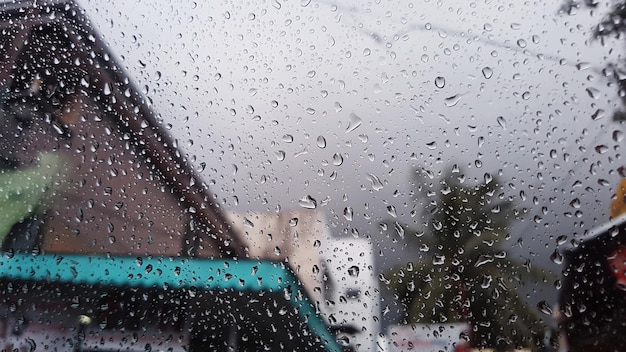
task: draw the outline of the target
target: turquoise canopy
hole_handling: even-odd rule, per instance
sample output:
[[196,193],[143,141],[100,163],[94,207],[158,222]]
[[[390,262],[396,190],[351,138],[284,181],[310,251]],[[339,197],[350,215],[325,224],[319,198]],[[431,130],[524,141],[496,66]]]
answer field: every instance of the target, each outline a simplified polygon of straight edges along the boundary
[[294,274],[284,263],[263,261],[223,259],[181,258],[117,257],[74,255],[36,255],[17,253],[11,256],[5,255],[0,257],[0,280],[40,281],[84,285],[97,285],[151,289],[193,289],[210,291],[283,292],[285,298],[301,318],[325,345],[328,351],[341,351],[341,348],[304,292]]

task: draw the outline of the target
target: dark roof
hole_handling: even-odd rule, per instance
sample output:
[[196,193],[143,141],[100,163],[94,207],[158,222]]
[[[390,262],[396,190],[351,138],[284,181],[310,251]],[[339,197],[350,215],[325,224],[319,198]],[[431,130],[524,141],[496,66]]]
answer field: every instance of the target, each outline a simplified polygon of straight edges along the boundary
[[15,63],[26,46],[30,32],[46,27],[57,26],[84,57],[81,63],[98,84],[100,89],[110,89],[107,104],[115,110],[118,124],[144,147],[153,165],[165,176],[166,180],[191,209],[196,220],[209,225],[213,236],[207,236],[219,249],[224,257],[245,257],[245,250],[241,238],[231,229],[217,203],[209,190],[179,150],[174,140],[160,126],[154,112],[150,109],[148,99],[142,96],[120,66],[115,62],[113,54],[109,52],[105,43],[86,17],[83,10],[72,1],[58,0],[54,1],[21,1],[0,3],[0,31],[11,31],[11,42],[4,45],[5,65],[0,64],[0,81],[9,81],[15,68]]

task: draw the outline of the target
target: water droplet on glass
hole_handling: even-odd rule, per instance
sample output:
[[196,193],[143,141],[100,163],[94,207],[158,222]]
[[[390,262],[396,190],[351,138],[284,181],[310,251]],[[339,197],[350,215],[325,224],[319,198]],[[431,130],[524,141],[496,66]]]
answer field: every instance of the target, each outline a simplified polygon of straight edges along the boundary
[[593,99],[597,99],[599,96],[600,92],[598,89],[589,87],[591,88],[586,88],[586,91],[590,98],[591,97]]
[[433,265],[443,265],[445,262],[445,256],[441,255],[435,255],[433,258]]
[[609,147],[605,145],[599,145],[594,148],[597,153],[602,154],[603,154],[609,151]]
[[616,142],[621,142],[624,138],[624,134],[623,132],[619,130],[615,130],[612,134],[612,139]]
[[487,79],[489,79],[491,78],[493,74],[493,70],[489,67],[484,67],[482,70],[482,72],[483,76]]
[[289,219],[289,226],[293,227],[297,226],[298,222],[298,218],[296,217]]
[[110,83],[108,82],[107,81],[104,85],[103,91],[104,95],[110,95],[112,93],[112,89]]
[[299,200],[299,205],[304,208],[309,209],[315,209],[317,206],[317,202],[314,198],[309,195],[307,195],[307,196]]
[[587,69],[591,67],[590,63],[586,62],[580,62],[576,64],[576,68],[580,71]]
[[383,187],[383,185],[381,181],[377,176],[372,174],[368,174],[367,177],[367,179],[371,182],[371,186],[373,190],[378,191],[382,189]]
[[605,115],[605,111],[602,109],[598,109],[591,115],[593,121],[598,120],[604,117]]
[[343,158],[341,154],[337,153],[336,152],[333,156],[333,165],[338,166],[339,166],[343,164]]
[[527,45],[526,41],[524,39],[520,39],[517,41],[517,45],[521,48],[525,48]]
[[435,86],[438,88],[444,88],[445,86],[445,78],[441,76],[439,76],[435,78]]
[[555,249],[553,253],[550,255],[550,259],[556,264],[561,264],[563,261],[563,257],[561,253],[556,249]]
[[285,155],[286,155],[284,151],[280,150],[276,152],[275,151],[275,156],[278,161],[283,161],[285,159]]
[[396,210],[395,206],[391,205],[388,205],[386,209],[388,214],[395,218],[397,217]]
[[491,275],[484,275],[481,284],[481,288],[485,289],[490,287],[491,284],[493,280]]
[[484,255],[480,255],[476,262],[475,261],[474,267],[479,267],[486,264],[493,262],[494,260],[492,256]]
[[344,208],[343,214],[346,220],[351,221],[353,220],[353,210],[351,207],[348,207]]
[[360,270],[358,266],[352,266],[348,268],[348,274],[353,277],[358,277]]
[[458,104],[458,103],[461,99],[463,96],[463,94],[458,94],[445,98],[444,102],[447,107],[452,107]]
[[350,121],[347,127],[345,132],[348,133],[353,131],[360,127],[362,123],[362,120],[359,116],[352,112],[349,116],[350,117]]
[[542,300],[537,305],[538,310],[543,313],[548,315],[552,315],[552,310],[550,306],[547,302]]
[[394,228],[396,231],[396,232],[400,238],[404,239],[405,231],[403,227],[397,222],[394,223]]
[[318,147],[322,149],[324,149],[326,146],[326,141],[324,137],[322,136],[318,136],[316,142]]
[[498,116],[497,118],[497,122],[501,128],[506,129],[506,122],[504,117],[502,116]]

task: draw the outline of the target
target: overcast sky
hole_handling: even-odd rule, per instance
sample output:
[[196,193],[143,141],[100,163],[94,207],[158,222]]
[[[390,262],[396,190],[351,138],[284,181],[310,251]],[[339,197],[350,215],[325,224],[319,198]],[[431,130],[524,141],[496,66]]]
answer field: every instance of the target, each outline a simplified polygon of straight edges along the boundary
[[[480,1],[356,2],[308,1],[190,2],[150,1],[79,1],[139,89],[152,101],[153,106],[227,209],[264,211],[309,206],[300,200],[309,195],[327,215],[333,233],[373,238],[385,258],[378,263],[390,265],[408,254],[399,249],[392,252],[394,233],[379,233],[378,222],[391,218],[387,207],[395,207],[399,221],[421,226],[419,218],[408,215],[423,206],[409,195],[411,174],[416,167],[438,172],[456,162],[468,172],[468,183],[483,181],[486,173],[499,176],[518,207],[528,209],[527,215],[519,219],[512,230],[513,239],[522,238],[516,253],[543,264],[557,247],[556,236],[584,232],[607,220],[608,202],[619,178],[615,170],[623,164],[620,158],[622,127],[611,121],[612,113],[618,105],[615,88],[599,72],[606,62],[619,60],[622,43],[592,41],[591,28],[602,17],[585,10],[573,16],[556,14],[562,2]],[[342,215],[347,206],[355,211],[351,221]]]

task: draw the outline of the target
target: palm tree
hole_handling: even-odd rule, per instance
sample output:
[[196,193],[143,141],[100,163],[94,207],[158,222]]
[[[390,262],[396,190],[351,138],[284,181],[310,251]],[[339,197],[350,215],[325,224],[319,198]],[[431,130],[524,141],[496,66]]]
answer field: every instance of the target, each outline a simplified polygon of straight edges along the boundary
[[[486,174],[484,184],[472,186],[465,184],[463,173],[455,166],[438,182],[429,183],[420,178],[416,183],[418,196],[426,196],[430,201],[424,217],[427,230],[420,232],[405,229],[405,233],[416,233],[411,237],[422,254],[415,260],[393,269],[386,275],[388,284],[396,293],[397,297],[406,307],[405,322],[433,324],[451,322],[465,322],[471,326],[470,343],[476,347],[488,347],[503,350],[521,346],[531,346],[535,337],[544,330],[534,308],[529,307],[519,295],[517,291],[524,275],[537,279],[544,274],[511,257],[504,246],[507,235],[507,226],[513,219],[514,213],[511,202],[498,193],[499,186],[497,180]],[[408,226],[395,224],[404,228]]]

